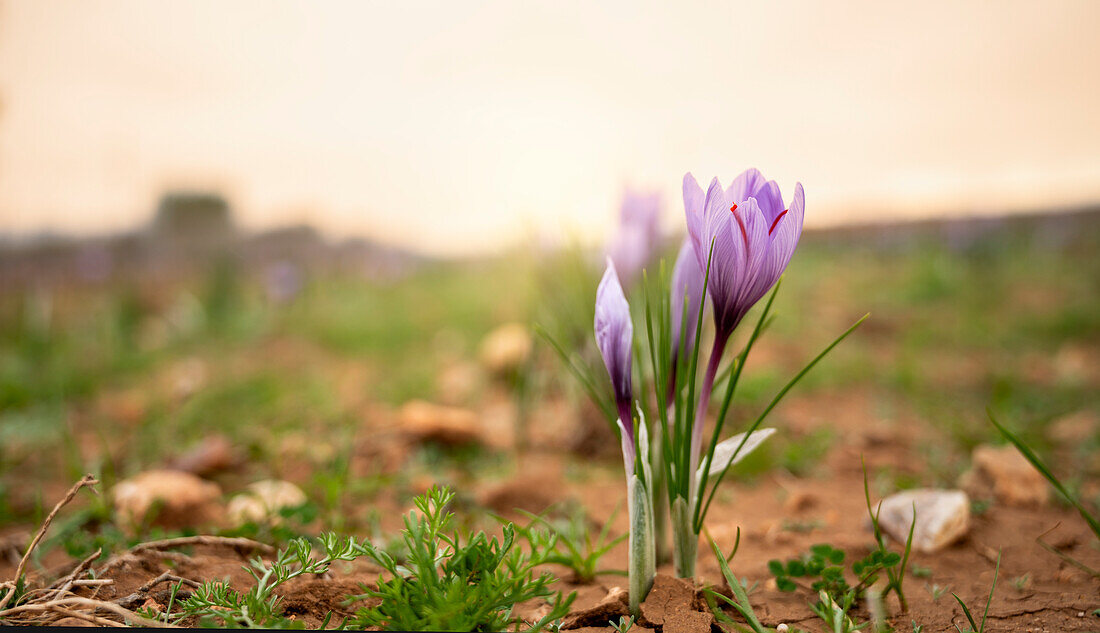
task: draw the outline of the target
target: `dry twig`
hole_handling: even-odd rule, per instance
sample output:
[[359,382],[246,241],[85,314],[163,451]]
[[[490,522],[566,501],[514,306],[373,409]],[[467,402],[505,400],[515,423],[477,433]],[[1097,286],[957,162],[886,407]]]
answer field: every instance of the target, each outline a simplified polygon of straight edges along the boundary
[[11,619],[11,616],[26,613],[43,613],[58,612],[59,607],[63,609],[72,606],[90,608],[94,611],[101,609],[119,616],[129,623],[147,627],[162,628],[179,628],[172,625],[143,617],[114,603],[73,596],[41,603],[21,605],[0,612],[0,619]]
[[12,583],[12,590],[6,593],[0,601],[0,613],[15,594],[14,588],[23,576],[28,560],[50,526],[54,518],[61,508],[70,502],[83,487],[96,485],[100,482],[91,474],[86,474],[82,479],[73,485],[62,500],[58,502],[48,515],[32,540],[17,567]]
[[175,575],[168,571],[165,571],[159,576],[137,588],[132,594],[114,601],[115,603],[128,608],[145,600],[148,596],[148,592],[154,587],[162,582],[169,581],[186,585],[193,588],[197,588],[201,587],[201,583]]
[[128,550],[135,554],[146,551],[157,551],[179,547],[199,545],[224,546],[251,551],[256,550],[266,553],[274,553],[274,548],[263,543],[242,537],[226,537],[207,535],[192,536],[168,539],[143,543]]

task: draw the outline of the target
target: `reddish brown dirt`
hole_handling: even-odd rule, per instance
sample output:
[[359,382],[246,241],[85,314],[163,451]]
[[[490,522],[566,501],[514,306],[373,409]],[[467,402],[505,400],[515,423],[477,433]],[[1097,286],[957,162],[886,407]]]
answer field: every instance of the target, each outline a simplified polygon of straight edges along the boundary
[[[915,477],[927,469],[917,445],[944,441],[924,422],[898,414],[886,421],[879,416],[876,394],[851,391],[793,399],[780,410],[783,432],[798,435],[826,425],[839,435],[824,461],[813,469],[814,476],[801,479],[776,471],[748,483],[732,481],[724,485],[706,521],[707,530],[725,551],[731,549],[738,526],[743,538],[732,571],[759,584],[750,597],[757,614],[768,627],[786,623],[794,629],[824,631],[822,624],[809,610],[810,591],[778,592],[766,569],[767,560],[796,557],[814,543],[828,542],[850,553],[849,559],[865,555],[871,542],[863,496],[862,457],[871,473],[884,469]],[[1100,582],[1041,548],[1035,538],[1040,537],[1092,568],[1100,568],[1100,546],[1083,521],[1071,510],[1053,501],[1042,507],[1014,507],[994,504],[976,517],[966,538],[935,554],[914,553],[910,565],[928,570],[927,577],[905,577],[909,611],[904,614],[892,596],[885,605],[897,631],[910,631],[914,621],[929,631],[952,631],[965,620],[950,591],[980,610],[989,591],[998,552],[1001,556],[1001,572],[990,610],[990,631],[1100,631],[1100,618],[1091,613],[1100,606]],[[507,515],[515,506],[538,512],[549,503],[572,498],[581,501],[596,522],[606,522],[623,495],[621,466],[613,461],[594,469],[573,469],[576,459],[559,452],[537,452],[518,458],[517,474],[500,482],[472,483],[475,503]],[[116,584],[100,589],[96,597],[118,600],[166,570],[197,581],[221,579],[238,588],[248,588],[252,579],[242,570],[249,556],[228,549],[199,547],[186,556],[143,555],[108,572]],[[348,596],[360,593],[359,583],[374,581],[377,571],[366,564],[336,565],[326,576],[293,581],[280,590],[286,614],[315,627],[330,609],[335,623],[355,610],[343,604]],[[670,564],[659,567],[660,576],[634,630],[674,633],[705,633],[714,625],[696,590],[673,578]],[[561,580],[560,589],[579,593],[565,625],[570,631],[611,630],[607,623],[626,613],[621,576],[604,575],[594,585],[576,586]],[[717,564],[704,542],[700,544],[698,572],[701,583],[722,583]],[[379,500],[385,530],[397,530],[404,507],[386,494]],[[400,454],[390,455],[385,443],[370,442],[360,458],[400,463]],[[603,558],[602,568],[626,568],[625,543]],[[55,550],[44,561],[51,574],[65,573],[66,558]],[[0,578],[9,578],[14,569],[13,559],[0,556]],[[611,533],[625,532],[628,519],[619,511]],[[153,602],[162,604],[166,598],[164,585],[148,593]],[[536,615],[542,604],[527,604],[516,613]],[[565,438],[572,428],[542,429]],[[932,598],[932,585],[948,589],[937,599]],[[378,466],[373,463],[353,462],[353,470]],[[869,616],[861,606],[855,613],[862,621]],[[566,570],[554,569],[564,579]]]

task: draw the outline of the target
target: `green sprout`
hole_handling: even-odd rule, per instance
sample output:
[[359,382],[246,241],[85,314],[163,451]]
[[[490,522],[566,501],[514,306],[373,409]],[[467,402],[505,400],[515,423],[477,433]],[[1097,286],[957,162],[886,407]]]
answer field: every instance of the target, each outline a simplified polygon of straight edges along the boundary
[[[546,563],[557,538],[535,530],[523,535],[528,542],[530,553],[516,547],[516,528],[510,523],[503,526],[503,541],[487,537],[483,531],[463,539],[454,527],[454,515],[445,509],[455,495],[447,488],[434,487],[414,500],[417,510],[406,515],[403,536],[408,552],[407,562],[400,564],[386,551],[365,541],[360,551],[384,569],[387,576],[380,575],[375,586],[362,585],[363,594],[353,599],[375,598],[381,601],[375,606],[359,608],[349,625],[359,628],[377,627],[387,630],[503,631],[508,630],[534,632],[544,629],[567,614],[576,593],[564,597],[548,587],[555,580],[548,571],[535,576],[535,568]],[[549,612],[536,622],[526,622],[513,614],[514,605],[525,601],[551,598]]]
[[963,609],[963,612],[971,627],[965,632],[955,623],[955,629],[961,633],[984,633],[986,621],[998,578],[1001,555],[998,552],[998,556],[993,579],[985,609],[981,619],[980,624],[975,622],[970,610],[967,606],[957,594],[952,593],[952,595]]
[[589,521],[583,510],[579,508],[561,520],[548,520],[545,515],[537,515],[521,510],[519,511],[532,520],[527,526],[515,528],[521,535],[530,538],[530,531],[541,525],[557,537],[555,549],[547,555],[546,562],[558,564],[567,567],[573,574],[572,581],[578,584],[589,584],[595,581],[597,573],[627,575],[624,570],[613,570],[597,571],[598,561],[609,551],[628,537],[627,532],[608,540],[610,528],[621,506],[617,506],[602,527],[594,540],[589,529]]
[[718,598],[733,608],[745,619],[753,633],[768,633],[768,629],[764,627],[754,612],[742,582],[734,575],[729,566],[728,562],[736,553],[740,538],[740,533],[738,529],[738,537],[733,551],[728,557],[724,555],[714,540],[708,536],[712,551],[718,560],[723,576],[734,595],[730,598],[708,586],[706,590],[706,599],[711,610],[718,622],[737,626],[741,626],[724,613],[717,603]]
[[208,581],[195,590],[191,597],[180,603],[181,610],[174,618],[172,624],[188,618],[197,618],[200,625],[224,628],[271,628],[288,626],[289,622],[281,616],[281,598],[274,592],[279,586],[294,578],[306,574],[324,574],[335,560],[351,561],[362,554],[363,548],[354,538],[341,539],[334,533],[328,533],[319,538],[323,553],[319,558],[314,558],[313,546],[307,538],[298,538],[291,541],[287,548],[280,550],[271,564],[265,564],[260,557],[253,559],[245,569],[257,583],[244,594],[219,581]]
[[635,616],[632,615],[628,616],[620,616],[619,622],[609,621],[609,625],[618,633],[628,633],[632,628],[635,623]]

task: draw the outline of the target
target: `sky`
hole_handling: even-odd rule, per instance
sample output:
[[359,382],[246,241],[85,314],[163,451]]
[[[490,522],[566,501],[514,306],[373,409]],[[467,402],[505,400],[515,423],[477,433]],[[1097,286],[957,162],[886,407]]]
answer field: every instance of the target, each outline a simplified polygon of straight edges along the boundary
[[430,1],[368,2],[205,0],[0,0],[0,233],[28,234],[45,231],[97,234],[128,229],[148,220],[162,191],[181,188],[222,191],[246,230],[309,221],[331,237],[369,236],[434,254],[457,255],[499,251],[533,239],[600,242],[614,229],[619,199],[628,186],[662,193],[666,231],[683,231],[682,174],[726,182],[746,167],[757,166],[789,195],[798,180],[806,187],[808,225],[941,215],[998,213],[1100,202],[1100,3],[1094,0],[865,2]]

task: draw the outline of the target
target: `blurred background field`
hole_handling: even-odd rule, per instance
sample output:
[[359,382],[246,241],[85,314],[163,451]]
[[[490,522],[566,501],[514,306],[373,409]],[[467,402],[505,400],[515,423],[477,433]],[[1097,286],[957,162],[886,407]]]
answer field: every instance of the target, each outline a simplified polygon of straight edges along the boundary
[[[559,455],[568,473],[615,472],[618,446],[548,345],[530,333],[535,323],[593,353],[590,317],[601,253],[582,249],[522,249],[501,256],[442,261],[360,242],[332,245],[302,227],[253,236],[218,227],[207,239],[154,226],[148,231],[112,240],[66,241],[5,249],[0,266],[6,289],[0,301],[0,526],[10,532],[38,523],[61,492],[85,471],[95,473],[108,489],[123,478],[164,466],[189,469],[219,483],[227,494],[259,479],[286,479],[299,485],[311,501],[299,529],[379,530],[382,508],[402,506],[429,481],[450,482],[471,496],[513,476],[540,455]],[[953,483],[969,462],[969,450],[996,437],[984,413],[988,406],[1056,463],[1072,487],[1097,479],[1100,442],[1100,214],[1080,213],[855,227],[807,233],[784,281],[774,325],[753,356],[733,413],[757,411],[804,361],[866,310],[872,318],[806,380],[794,398],[776,411],[774,423],[784,432],[739,468],[744,479],[776,470],[804,478],[819,473],[826,453],[860,435],[903,433],[914,461],[881,466],[874,473],[882,490]],[[45,545],[79,556],[106,540],[124,541],[164,532],[151,524],[123,537],[104,499],[69,522]],[[403,425],[418,424],[407,403],[426,400],[466,414],[468,438],[402,444]],[[519,383],[497,377],[485,337],[505,323],[519,323],[534,346]],[[518,419],[523,419],[528,448],[517,457],[514,449]],[[1094,502],[1100,490],[1082,491]]]

